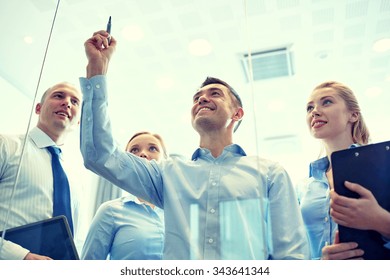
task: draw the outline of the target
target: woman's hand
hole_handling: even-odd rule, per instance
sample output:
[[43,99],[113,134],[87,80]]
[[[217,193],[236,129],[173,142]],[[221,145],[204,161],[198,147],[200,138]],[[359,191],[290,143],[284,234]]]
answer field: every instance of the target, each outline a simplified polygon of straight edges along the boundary
[[49,257],[45,256],[36,254],[30,252],[25,256],[24,260],[53,260]]
[[346,181],[345,186],[350,190],[359,194],[360,198],[351,198],[339,195],[333,190],[330,193],[331,200],[330,205],[331,208],[330,213],[334,221],[338,224],[348,227],[364,230],[375,230],[385,237],[390,237],[390,213],[380,206],[371,191],[358,184]]
[[334,244],[330,245],[327,245],[322,248],[322,255],[321,259],[324,260],[334,260],[355,259],[363,259],[362,256],[365,252],[362,250],[357,248],[358,244],[355,242],[351,242],[339,243],[339,233],[337,230],[335,237]]

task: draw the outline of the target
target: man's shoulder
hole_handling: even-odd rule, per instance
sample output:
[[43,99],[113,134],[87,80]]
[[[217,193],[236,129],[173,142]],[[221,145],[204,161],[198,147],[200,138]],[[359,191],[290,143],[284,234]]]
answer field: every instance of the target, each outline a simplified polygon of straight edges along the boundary
[[20,155],[22,150],[23,136],[19,135],[7,135],[1,134],[0,137],[0,167],[1,171],[4,171],[4,168],[16,160],[17,160]]
[[242,157],[242,160],[251,161],[262,166],[280,166],[280,163],[277,161],[273,159],[260,156],[254,155],[247,155]]
[[0,146],[2,150],[5,149],[9,150],[10,152],[14,152],[21,146],[23,141],[25,137],[24,135],[18,135],[4,134],[0,134]]
[[270,158],[260,157],[262,156],[251,155],[253,156],[248,156],[242,157],[242,160],[247,161],[247,165],[248,161],[251,166],[251,167],[257,169],[259,173],[265,175],[269,176],[269,178],[275,178],[280,176],[284,177],[287,173],[286,169],[285,168],[281,163],[276,160]]
[[25,136],[21,134],[0,134],[0,141],[19,141],[23,139],[24,139]]

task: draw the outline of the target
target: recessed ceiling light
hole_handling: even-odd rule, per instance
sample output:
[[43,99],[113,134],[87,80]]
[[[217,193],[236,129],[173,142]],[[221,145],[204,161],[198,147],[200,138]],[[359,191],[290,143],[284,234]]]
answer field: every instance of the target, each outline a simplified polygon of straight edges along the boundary
[[212,48],[211,44],[206,40],[204,39],[195,39],[189,43],[188,49],[191,55],[198,56],[205,56],[209,54],[211,52]]
[[25,36],[24,38],[24,42],[27,44],[32,44],[33,42],[33,38],[30,36]]
[[389,50],[390,50],[390,38],[386,38],[376,41],[373,45],[373,50],[376,52],[385,52]]
[[144,33],[142,29],[139,26],[135,25],[131,25],[124,27],[122,30],[122,35],[126,40],[131,41],[139,41],[144,38]]

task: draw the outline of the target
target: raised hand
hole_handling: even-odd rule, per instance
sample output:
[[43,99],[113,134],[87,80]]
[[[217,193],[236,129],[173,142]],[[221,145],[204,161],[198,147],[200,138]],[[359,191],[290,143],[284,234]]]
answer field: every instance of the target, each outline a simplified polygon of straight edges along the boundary
[[[94,33],[92,37],[87,40],[84,44],[86,55],[88,60],[87,71],[87,78],[90,78],[96,75],[104,75],[107,73],[109,62],[115,49],[117,43],[114,37],[111,36],[106,30],[101,30]],[[110,45],[108,42],[108,38],[110,38]]]

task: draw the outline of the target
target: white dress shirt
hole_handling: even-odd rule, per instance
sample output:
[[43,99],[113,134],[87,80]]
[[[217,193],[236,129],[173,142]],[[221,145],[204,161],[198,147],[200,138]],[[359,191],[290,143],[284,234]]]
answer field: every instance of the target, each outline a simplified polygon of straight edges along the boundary
[[[14,187],[17,171],[22,153],[24,139],[25,135],[20,135],[10,136],[0,135],[0,230],[11,228],[46,219],[51,218],[53,213],[53,181],[50,152],[45,147],[56,145],[50,137],[37,127],[30,131],[25,147],[22,159],[19,177],[15,188],[13,197],[11,202],[12,191]],[[29,251],[16,244],[6,240],[2,240],[0,236],[0,259],[23,259]],[[71,185],[72,216],[76,216],[77,208],[77,201],[74,197]]]

